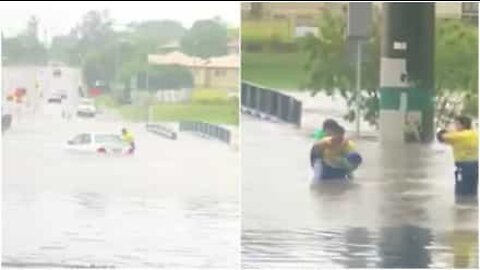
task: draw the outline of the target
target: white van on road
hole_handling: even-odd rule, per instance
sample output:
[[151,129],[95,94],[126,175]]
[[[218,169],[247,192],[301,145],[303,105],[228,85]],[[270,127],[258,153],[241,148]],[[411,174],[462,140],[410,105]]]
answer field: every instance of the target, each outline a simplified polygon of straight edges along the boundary
[[81,99],[77,107],[77,116],[84,116],[93,117],[96,115],[97,111],[95,104],[93,99],[88,99],[84,98],[82,99]]

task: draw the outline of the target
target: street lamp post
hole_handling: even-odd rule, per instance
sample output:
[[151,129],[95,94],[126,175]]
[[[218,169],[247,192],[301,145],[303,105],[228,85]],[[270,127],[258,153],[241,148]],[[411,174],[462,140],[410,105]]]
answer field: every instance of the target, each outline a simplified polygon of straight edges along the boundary
[[356,136],[360,138],[360,113],[361,91],[361,75],[362,53],[362,43],[367,40],[370,34],[371,18],[371,3],[364,3],[350,2],[348,10],[348,38],[355,43],[356,47],[356,95],[355,93],[356,101]]
[[356,72],[356,138],[360,137],[360,116],[361,108],[360,110],[361,96],[361,74],[362,52],[362,42],[361,40],[357,40],[356,45],[357,49]]

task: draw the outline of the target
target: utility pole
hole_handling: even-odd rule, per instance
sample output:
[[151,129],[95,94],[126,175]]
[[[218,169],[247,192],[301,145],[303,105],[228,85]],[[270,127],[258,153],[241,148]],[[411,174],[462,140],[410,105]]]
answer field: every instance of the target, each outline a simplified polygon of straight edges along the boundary
[[410,3],[391,2],[383,4],[384,24],[382,37],[380,83],[380,135],[382,143],[404,143],[406,139],[406,128],[419,127],[420,140],[425,143],[432,142],[434,135],[434,107],[433,103],[434,91],[434,75],[433,71],[434,57],[434,29],[435,20],[434,3]]

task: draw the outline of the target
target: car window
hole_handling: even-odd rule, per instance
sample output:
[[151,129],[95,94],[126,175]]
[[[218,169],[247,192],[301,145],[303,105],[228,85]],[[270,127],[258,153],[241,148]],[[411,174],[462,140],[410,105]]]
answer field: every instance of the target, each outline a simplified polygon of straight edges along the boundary
[[91,137],[89,134],[84,134],[82,138],[82,143],[80,144],[90,144],[92,142]]
[[122,138],[121,140],[120,136],[112,134],[97,134],[99,135],[95,135],[95,142],[98,143],[112,143],[119,144],[123,143]]
[[82,137],[82,135],[78,135],[76,136],[72,139],[70,140],[71,144],[80,144]]
[[73,142],[71,143],[75,145],[90,144],[91,142],[91,136],[88,134],[80,134],[76,136],[71,140]]

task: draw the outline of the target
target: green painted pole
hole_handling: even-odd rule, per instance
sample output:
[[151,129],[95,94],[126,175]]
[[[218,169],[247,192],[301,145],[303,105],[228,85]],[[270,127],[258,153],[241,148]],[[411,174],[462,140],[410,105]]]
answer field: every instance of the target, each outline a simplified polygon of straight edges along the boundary
[[[434,3],[397,3],[383,3],[384,23],[382,41],[382,49],[380,80],[380,130],[382,142],[399,143],[404,143],[411,140],[427,143],[432,141],[434,137],[434,106],[433,102],[434,94],[434,34],[435,20]],[[416,132],[419,136],[413,136]]]

